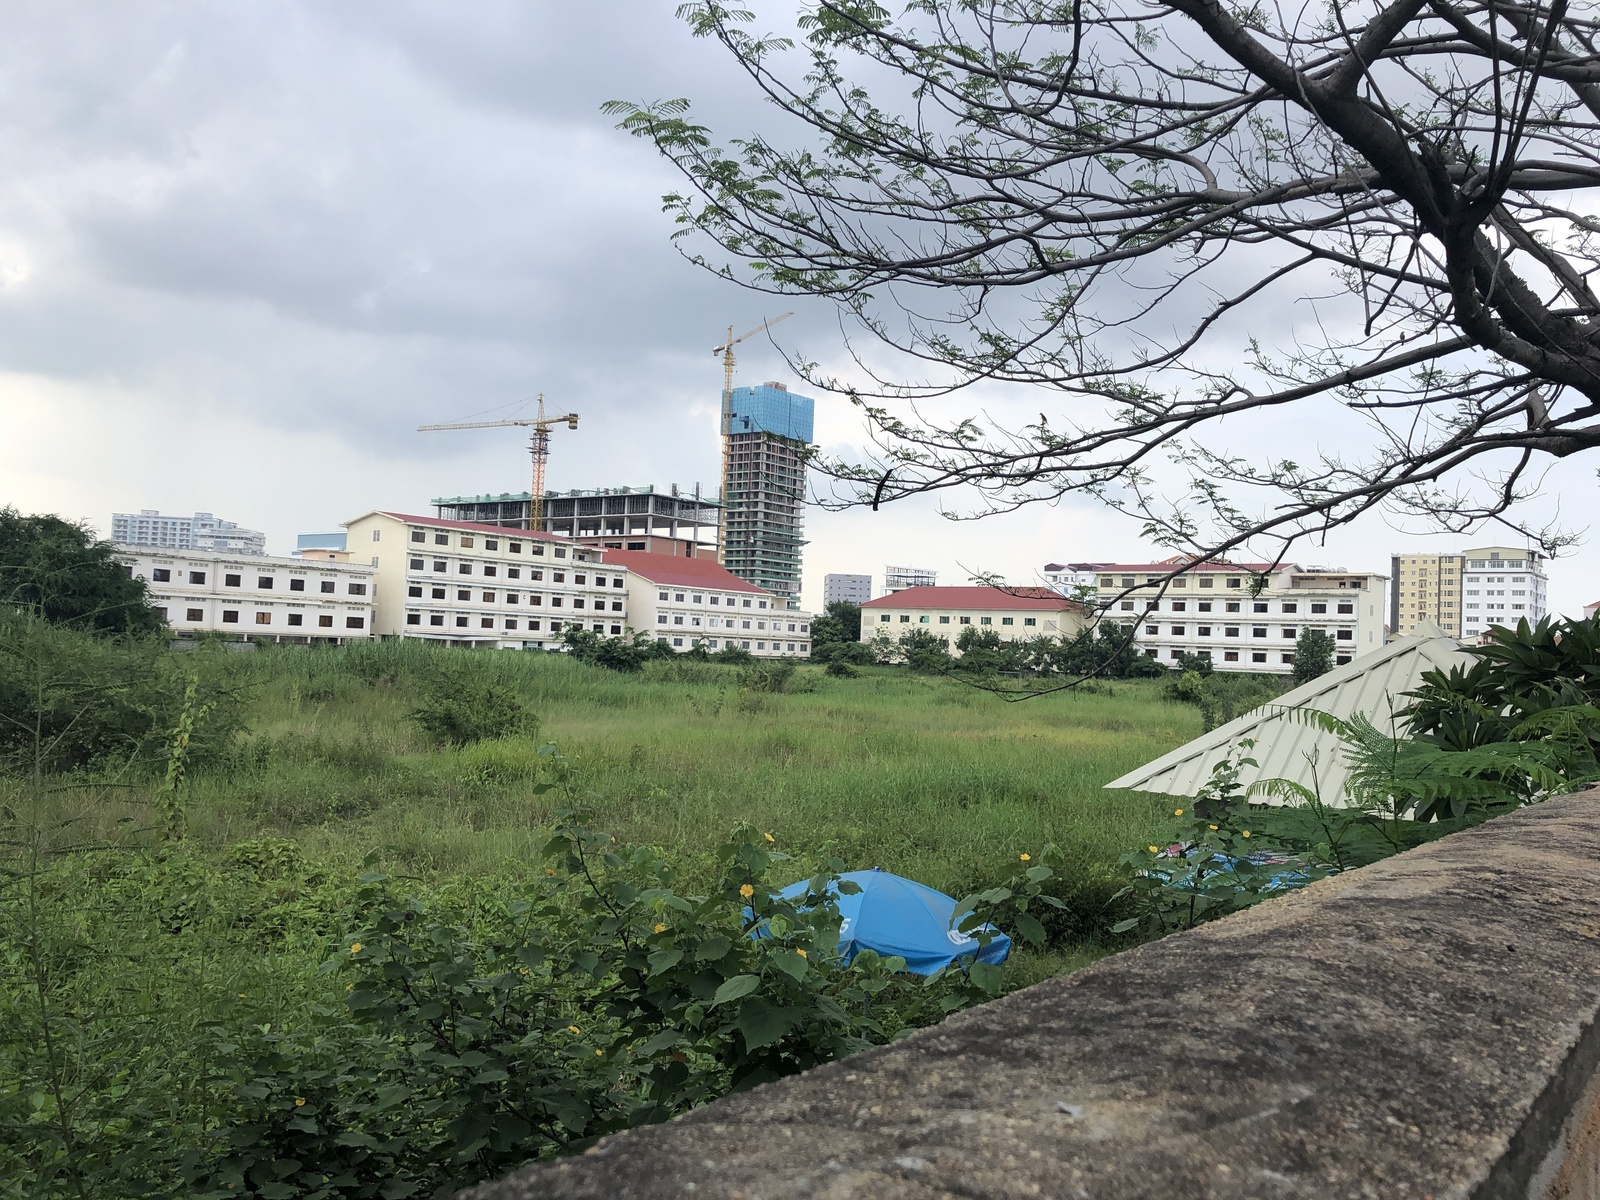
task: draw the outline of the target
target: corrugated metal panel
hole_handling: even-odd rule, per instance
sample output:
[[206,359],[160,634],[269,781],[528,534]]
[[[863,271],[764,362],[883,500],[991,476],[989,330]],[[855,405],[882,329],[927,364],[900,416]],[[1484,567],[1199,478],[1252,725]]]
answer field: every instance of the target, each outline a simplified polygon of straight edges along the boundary
[[1403,727],[1392,718],[1395,710],[1406,704],[1402,694],[1417,687],[1424,671],[1471,662],[1454,639],[1411,635],[1398,639],[1290,692],[1107,784],[1107,788],[1131,789],[1188,797],[1196,795],[1234,745],[1245,736],[1257,740],[1250,756],[1259,764],[1240,773],[1245,786],[1259,779],[1284,778],[1316,789],[1330,804],[1343,805],[1347,768],[1340,739],[1284,715],[1294,708],[1314,709],[1346,718],[1358,712],[1366,714],[1381,730],[1398,733]]

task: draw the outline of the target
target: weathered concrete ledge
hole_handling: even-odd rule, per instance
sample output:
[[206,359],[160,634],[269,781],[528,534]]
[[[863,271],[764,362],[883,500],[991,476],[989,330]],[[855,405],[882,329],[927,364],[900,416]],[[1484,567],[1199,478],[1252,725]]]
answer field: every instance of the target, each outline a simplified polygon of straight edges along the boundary
[[472,1200],[853,1197],[894,1200],[1014,1198],[1359,1197],[1589,1199],[1600,1195],[1595,1075],[1600,1050],[1600,790],[1552,801],[1186,934],[1171,937],[955,1017],[901,1042],[705,1107],[674,1122],[609,1138],[593,1150],[466,1193]]

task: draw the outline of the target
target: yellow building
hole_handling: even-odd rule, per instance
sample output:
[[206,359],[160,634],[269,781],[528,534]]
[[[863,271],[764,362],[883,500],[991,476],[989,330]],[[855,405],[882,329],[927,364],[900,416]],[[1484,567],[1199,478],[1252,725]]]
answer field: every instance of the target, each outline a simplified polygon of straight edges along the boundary
[[1402,554],[1391,557],[1391,636],[1414,634],[1419,623],[1425,621],[1437,625],[1446,635],[1460,639],[1462,630],[1462,577],[1465,560],[1463,555],[1441,554]]
[[1547,581],[1541,552],[1509,547],[1483,547],[1458,554],[1405,554],[1392,556],[1391,631],[1393,635],[1412,634],[1423,620],[1435,624],[1450,637],[1476,641],[1492,626],[1514,627],[1520,618],[1535,623],[1547,613]]

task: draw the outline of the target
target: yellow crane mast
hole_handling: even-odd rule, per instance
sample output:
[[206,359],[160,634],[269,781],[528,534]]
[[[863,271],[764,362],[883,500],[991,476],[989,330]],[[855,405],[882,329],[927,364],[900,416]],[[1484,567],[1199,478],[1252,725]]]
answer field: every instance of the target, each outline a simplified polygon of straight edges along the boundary
[[532,427],[529,447],[532,460],[532,474],[528,522],[529,531],[538,530],[542,522],[545,490],[545,478],[550,446],[550,431],[554,426],[564,423],[574,431],[578,426],[579,414],[570,413],[559,416],[547,416],[545,412],[543,393],[538,396],[538,415],[531,419],[508,419],[492,421],[435,424],[419,426],[417,431],[434,431],[512,427]]
[[722,355],[724,375],[720,428],[722,455],[720,490],[718,561],[725,565],[726,545],[726,517],[728,513],[732,425],[732,402],[731,397],[735,365],[734,346],[766,330],[792,315],[790,310],[737,337],[733,337],[733,325],[728,326],[726,343],[713,349],[713,355]]

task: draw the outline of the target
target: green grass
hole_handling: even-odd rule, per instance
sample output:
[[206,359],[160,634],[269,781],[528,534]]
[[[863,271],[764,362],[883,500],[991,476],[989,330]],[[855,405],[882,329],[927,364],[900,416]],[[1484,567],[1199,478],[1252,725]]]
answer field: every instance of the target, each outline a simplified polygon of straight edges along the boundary
[[744,693],[737,668],[695,663],[656,663],[644,678],[620,675],[554,655],[481,656],[470,665],[514,690],[539,717],[539,734],[455,748],[433,747],[406,716],[418,702],[418,681],[448,653],[408,644],[349,657],[284,648],[240,657],[239,680],[250,689],[250,733],[232,769],[198,774],[189,800],[195,834],[223,844],[265,829],[296,837],[313,853],[347,859],[375,851],[389,864],[421,872],[489,873],[532,861],[546,828],[547,805],[532,795],[539,741],[549,741],[571,760],[595,824],[623,840],[649,842],[696,862],[736,823],[749,820],[807,863],[828,852],[855,868],[879,866],[955,891],[1008,870],[1018,853],[1054,840],[1073,864],[1110,864],[1157,821],[1157,801],[1102,789],[1105,782],[1199,733],[1195,709],[1160,699],[1158,683],[1129,682],[1010,703],[956,681],[879,667],[847,680],[802,667],[793,694]]

